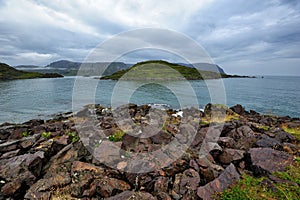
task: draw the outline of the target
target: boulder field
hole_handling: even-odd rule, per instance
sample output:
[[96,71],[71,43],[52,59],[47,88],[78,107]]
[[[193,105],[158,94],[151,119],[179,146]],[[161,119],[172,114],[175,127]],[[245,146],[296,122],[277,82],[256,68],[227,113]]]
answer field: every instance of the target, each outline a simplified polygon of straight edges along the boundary
[[175,110],[162,110],[145,105],[128,104],[114,110],[98,105],[88,105],[81,112],[60,114],[49,120],[31,120],[22,124],[15,124],[5,123],[0,126],[0,199],[140,199],[163,199],[167,200],[176,199],[213,199],[215,193],[220,192],[240,180],[245,173],[252,176],[259,176],[272,177],[272,173],[285,170],[287,166],[295,164],[294,158],[300,155],[299,138],[295,135],[289,134],[287,130],[300,128],[300,118],[294,118],[262,115],[254,111],[246,111],[240,104],[230,108],[225,106],[208,104],[203,112],[194,108],[187,108],[179,112]]

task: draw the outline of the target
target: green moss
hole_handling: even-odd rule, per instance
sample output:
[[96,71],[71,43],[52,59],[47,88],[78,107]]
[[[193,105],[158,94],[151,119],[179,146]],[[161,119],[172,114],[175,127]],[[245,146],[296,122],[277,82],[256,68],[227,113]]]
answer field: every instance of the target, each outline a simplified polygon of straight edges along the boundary
[[289,180],[295,183],[300,184],[300,164],[296,163],[295,165],[292,165],[287,168],[286,172],[277,172],[273,174],[283,180],[287,180],[280,183],[272,183],[274,190],[270,190],[265,183],[267,178],[265,177],[257,178],[247,175],[242,175],[242,179],[236,184],[230,188],[226,190],[221,193],[215,195],[215,199],[216,198],[223,200],[242,200],[269,199],[288,199],[292,200],[296,199],[300,199],[300,192],[299,187],[295,184],[290,183]]
[[231,121],[235,120],[239,120],[240,117],[241,116],[235,113],[232,114],[227,114],[224,116],[218,117],[220,116],[208,117],[202,117],[201,120],[200,125],[206,125],[212,123],[217,123],[221,124],[222,123]]
[[299,142],[300,140],[300,127],[293,127],[293,128],[286,126],[288,125],[283,125],[282,128],[284,131],[296,137]]
[[219,109],[223,109],[228,110],[228,106],[227,106],[223,104],[215,104],[211,105]]
[[27,137],[31,134],[28,132],[23,132],[22,135],[23,137]]
[[43,136],[41,137],[48,138],[51,136],[51,132],[44,132],[41,134]]
[[266,131],[270,130],[270,127],[265,125],[259,124],[258,124],[255,126],[259,129],[264,129],[262,130]]
[[124,131],[120,130],[116,131],[115,130],[114,134],[110,135],[108,139],[110,140],[108,141],[117,142],[121,141],[125,133]]
[[74,143],[78,141],[79,141],[80,138],[79,137],[77,133],[73,131],[73,132],[71,131],[67,131],[65,134],[70,137],[72,138],[72,142]]

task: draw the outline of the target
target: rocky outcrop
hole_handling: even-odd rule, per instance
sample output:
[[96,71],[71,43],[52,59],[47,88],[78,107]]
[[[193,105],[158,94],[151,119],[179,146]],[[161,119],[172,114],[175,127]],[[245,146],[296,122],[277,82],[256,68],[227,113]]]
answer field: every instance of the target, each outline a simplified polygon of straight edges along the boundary
[[249,165],[254,173],[254,174],[258,175],[262,175],[267,173],[271,174],[269,173],[280,171],[284,171],[288,165],[289,166],[293,161],[293,156],[286,153],[269,148],[251,148],[248,152],[249,161],[250,165]]
[[214,198],[213,197],[213,196],[216,192],[220,192],[227,188],[236,181],[240,179],[240,175],[233,164],[230,164],[219,177],[205,185],[198,188],[197,193],[199,197],[206,200]]
[[[294,156],[300,154],[299,141],[293,136],[283,130],[281,126],[300,127],[300,119],[286,117],[264,116],[253,111],[247,112],[240,104],[229,109],[220,105],[207,105],[204,113],[192,108],[179,112],[171,109],[164,111],[145,105],[139,106],[131,104],[114,110],[99,105],[93,106],[88,106],[82,111],[76,114],[70,113],[59,115],[49,121],[37,120],[32,120],[22,124],[11,124],[7,123],[0,125],[0,199],[114,199],[212,199],[216,192],[220,192],[239,180],[243,172],[255,176],[264,176],[274,182],[272,173],[285,170],[287,166],[292,165]],[[202,123],[201,119],[211,117],[216,111],[218,116],[225,114],[229,120],[224,123],[216,122]],[[116,116],[128,116],[121,120],[114,118]],[[235,115],[232,120],[229,115]]]

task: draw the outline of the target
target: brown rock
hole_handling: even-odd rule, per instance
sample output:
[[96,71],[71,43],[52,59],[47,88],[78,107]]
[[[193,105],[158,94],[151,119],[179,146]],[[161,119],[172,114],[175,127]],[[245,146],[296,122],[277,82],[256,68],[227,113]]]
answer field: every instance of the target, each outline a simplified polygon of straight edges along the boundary
[[2,159],[6,159],[16,156],[20,151],[20,149],[18,149],[16,150],[7,152],[3,154],[0,158],[2,161]]
[[250,127],[245,125],[243,126],[242,126],[229,132],[227,136],[233,138],[235,141],[234,148],[236,149],[247,150],[253,146],[253,145],[257,140],[254,133]]
[[9,126],[6,126],[0,127],[0,140],[7,140],[9,136],[10,136],[12,131],[13,131],[13,126],[7,125]]
[[21,187],[21,182],[19,181],[11,181],[13,182],[6,183],[1,189],[1,193],[6,196],[12,196],[16,194]]
[[206,183],[207,183],[213,180],[219,176],[219,175],[224,169],[220,166],[216,164],[215,163],[212,156],[209,154],[206,156],[202,156],[197,159],[197,162],[199,166],[199,172],[203,177],[203,182]]
[[125,134],[122,139],[122,149],[126,150],[127,151],[134,150],[137,146],[139,142],[140,139],[137,137],[131,136],[133,135]]
[[48,191],[42,192],[34,192],[34,193],[29,191],[29,192],[26,193],[24,197],[25,199],[36,200],[50,200],[51,194],[52,193]]
[[25,162],[25,166],[28,166],[28,170],[33,173],[36,177],[39,177],[41,173],[42,167],[42,158],[38,155],[40,154],[33,154],[33,155],[28,157]]
[[211,117],[212,113],[215,116],[221,116],[221,117],[225,115],[228,108],[224,106],[221,106],[209,103],[209,104],[206,105],[204,109],[204,115],[208,117]]
[[27,139],[29,140],[25,140],[21,142],[20,142],[19,146],[23,149],[26,149],[32,146],[33,146],[33,145],[36,141],[32,139]]
[[161,193],[165,193],[163,192],[167,193],[168,191],[168,187],[169,181],[170,181],[168,177],[158,177],[154,179],[153,182],[154,182],[153,185],[153,192],[156,194]]
[[92,164],[87,163],[79,161],[74,161],[72,165],[71,172],[71,174],[79,173],[85,171],[90,171],[94,173],[92,174],[99,175],[104,173],[104,169],[100,167],[96,166]]
[[[38,156],[34,154],[23,154],[25,155],[21,155],[0,161],[0,177],[4,178],[9,181],[20,178],[22,175],[26,180],[26,176],[31,179],[32,175],[34,177],[28,170],[30,170],[33,172],[39,173],[41,168],[41,158]],[[38,167],[35,170],[34,167]]]
[[300,147],[296,145],[289,143],[283,143],[283,149],[285,152],[299,156],[300,156]]
[[297,141],[297,139],[292,135],[283,131],[279,131],[275,133],[275,139],[278,141],[282,143],[285,142],[292,143]]
[[[151,137],[151,141],[156,144],[167,144],[171,141],[172,137],[172,134],[164,132],[164,131],[157,129],[159,130],[153,130],[153,133],[150,133],[155,135],[152,136]],[[155,131],[155,134],[154,133]]]
[[194,160],[190,160],[189,166],[194,169],[198,172],[199,172],[199,167],[196,161]]
[[240,115],[243,115],[245,112],[244,106],[243,108],[242,105],[238,104],[232,107],[230,107],[231,110]]
[[129,191],[125,191],[121,193],[112,197],[106,199],[109,200],[120,200],[124,199],[137,200],[158,200],[150,194],[145,192],[137,192]]
[[209,200],[212,199],[213,194],[217,192],[220,192],[229,187],[235,181],[240,179],[240,176],[237,171],[233,164],[230,164],[218,178],[213,181],[209,183],[204,186],[199,187],[197,191],[197,195],[201,198],[205,200]]
[[41,159],[38,155],[32,154],[23,154],[25,155],[21,155],[6,159],[0,161],[0,177],[7,181],[8,181],[8,183],[2,187],[2,192],[9,196],[14,197],[22,195],[19,192],[23,191],[28,187],[32,185],[36,180],[41,171],[42,163]]
[[51,174],[48,178],[42,179],[39,180],[30,187],[25,196],[25,198],[32,199],[30,198],[36,199],[40,199],[36,197],[38,197],[41,196],[46,199],[48,199],[44,197],[48,197],[49,194],[46,192],[53,188],[65,186],[71,182],[71,178],[69,174],[67,173],[62,173],[58,174]]
[[192,143],[191,142],[191,147],[195,149],[200,150],[201,146],[202,143],[208,131],[208,127],[203,128],[202,126],[197,132]]
[[111,166],[112,165],[116,167],[116,166],[121,160],[120,147],[113,143],[114,142],[107,141],[103,141],[99,146],[94,149],[93,156],[95,159],[101,163],[103,163],[107,164]]
[[288,165],[292,164],[293,162],[293,156],[286,153],[269,148],[251,148],[248,153],[248,162],[250,162],[252,167],[251,167],[253,172],[257,175],[266,174],[278,171],[284,171]]
[[[179,132],[174,136],[178,139],[179,143],[183,144],[187,144],[191,142],[193,142],[193,140],[195,136],[197,133],[197,127],[193,126],[192,123],[188,123],[190,124],[181,124],[180,127]],[[183,137],[178,137],[181,136]]]
[[192,192],[190,191],[195,191],[197,189],[198,185],[200,182],[200,177],[198,173],[193,169],[188,169],[183,172],[183,176],[181,177],[180,188],[180,193],[182,194],[186,194]]
[[89,155],[89,153],[86,149],[82,144],[83,143],[77,142],[79,143],[74,143],[70,144],[65,147],[54,156],[53,156],[47,164],[45,168],[46,171],[47,169],[47,174],[50,173],[56,173],[57,171],[61,172],[62,171],[62,166],[64,166],[65,171],[69,171],[72,169],[70,169],[73,162],[80,159],[81,158]]
[[235,143],[234,139],[229,137],[220,137],[218,141],[218,144],[222,146],[220,147],[227,148],[233,148]]
[[277,141],[277,140],[264,135],[262,139],[258,140],[255,144],[256,147],[269,148],[267,147],[272,148],[278,150],[282,150],[282,146],[280,142]]
[[18,128],[12,132],[12,134],[10,135],[8,139],[10,140],[14,140],[23,138],[23,134],[21,133],[25,132],[28,132],[28,128],[22,127],[23,128]]
[[127,166],[127,162],[126,161],[122,161],[117,164],[117,169],[120,170],[124,170]]
[[229,164],[233,161],[241,160],[244,156],[245,151],[241,150],[233,149],[224,149],[224,150],[220,155],[218,158],[221,163],[225,164]]
[[16,140],[14,141],[10,141],[0,144],[0,153],[12,151],[16,150],[18,146],[17,143],[19,142]]
[[166,193],[163,192],[159,193],[156,195],[157,199],[162,200],[172,200],[172,198]]
[[94,184],[98,187],[96,187],[96,192],[103,197],[105,197],[106,198],[111,196],[114,195],[113,192],[117,192],[129,190],[131,188],[129,184],[124,181],[113,178],[110,178],[106,177],[99,180],[95,180]]
[[175,179],[173,186],[172,193],[173,198],[177,199],[180,198],[192,197],[193,195],[196,199],[196,191],[198,186],[200,182],[200,177],[198,173],[193,169],[187,169],[181,174],[176,174]]

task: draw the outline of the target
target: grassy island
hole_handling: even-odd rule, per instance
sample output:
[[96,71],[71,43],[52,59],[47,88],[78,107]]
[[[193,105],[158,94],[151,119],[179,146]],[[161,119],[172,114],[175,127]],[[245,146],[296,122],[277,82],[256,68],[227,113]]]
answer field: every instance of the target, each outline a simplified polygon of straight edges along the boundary
[[118,71],[112,74],[107,76],[101,77],[101,79],[105,79],[118,80],[121,78],[124,80],[164,80],[185,80],[183,79],[192,80],[215,79],[221,78],[240,77],[247,77],[245,76],[229,75],[222,73],[218,73],[210,71],[197,70],[196,68],[188,67],[178,64],[170,63],[166,61],[160,60],[152,60],[148,61],[140,62],[127,69]]

